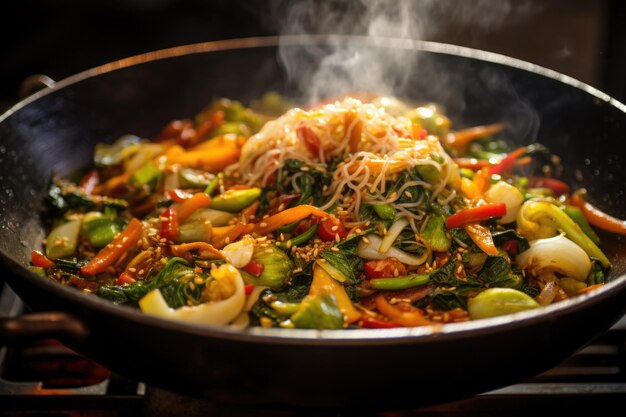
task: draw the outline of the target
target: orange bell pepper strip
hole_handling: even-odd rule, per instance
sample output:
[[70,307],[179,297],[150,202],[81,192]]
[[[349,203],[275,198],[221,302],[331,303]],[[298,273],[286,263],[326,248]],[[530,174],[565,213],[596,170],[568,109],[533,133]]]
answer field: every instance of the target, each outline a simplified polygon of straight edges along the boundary
[[31,264],[34,266],[44,268],[50,268],[56,266],[55,262],[50,259],[42,253],[38,251],[34,250],[31,253]]
[[390,319],[395,324],[405,327],[412,327],[430,325],[434,323],[423,316],[423,312],[407,303],[406,304],[407,309],[401,309],[389,303],[383,295],[379,294],[375,299],[376,306],[379,312]]
[[478,223],[471,223],[463,226],[464,229],[472,240],[481,250],[489,255],[493,255],[494,256],[498,254],[498,250],[495,246],[492,236],[488,228]]
[[599,283],[599,284],[592,285],[581,289],[576,292],[576,294],[583,294],[588,293],[597,289],[599,289],[603,287],[604,285],[603,283]]
[[459,152],[463,152],[471,142],[480,138],[498,133],[505,129],[505,124],[500,123],[474,127],[452,133],[448,135],[446,142],[447,146],[456,150]]
[[124,230],[107,245],[99,251],[97,255],[93,258],[84,266],[80,270],[81,274],[88,276],[92,276],[104,272],[108,267],[113,265],[119,258],[133,247],[138,242],[142,235],[143,226],[141,221],[134,217],[128,224]]
[[601,229],[618,234],[626,235],[626,221],[617,218],[605,213],[585,200],[586,194],[586,190],[577,190],[571,197],[571,203],[575,206],[579,207],[585,217],[589,223]]
[[304,219],[312,215],[324,218],[329,216],[329,214],[318,208],[310,205],[301,205],[286,209],[274,215],[262,220],[260,223],[256,224],[253,232],[259,235],[263,235],[273,231],[281,227]]
[[354,307],[342,284],[333,279],[325,270],[318,265],[314,263],[313,272],[313,279],[310,288],[309,295],[313,296],[325,293],[328,293],[334,295],[337,301],[338,306],[344,317],[346,322],[350,324],[357,321],[361,318],[362,313]]
[[212,231],[211,244],[218,249],[222,248],[228,244],[234,242],[238,238],[243,235],[251,233],[256,226],[252,224],[236,224],[236,225],[220,227],[214,227]]
[[201,208],[207,207],[211,204],[212,200],[208,195],[203,192],[195,193],[191,198],[186,199],[180,206],[178,209],[178,221],[180,225],[193,214],[197,210]]
[[489,169],[491,169],[487,167],[479,170],[474,176],[473,180],[466,178],[461,178],[461,190],[468,198],[472,200],[476,200],[480,199],[489,187],[490,181],[490,176]]

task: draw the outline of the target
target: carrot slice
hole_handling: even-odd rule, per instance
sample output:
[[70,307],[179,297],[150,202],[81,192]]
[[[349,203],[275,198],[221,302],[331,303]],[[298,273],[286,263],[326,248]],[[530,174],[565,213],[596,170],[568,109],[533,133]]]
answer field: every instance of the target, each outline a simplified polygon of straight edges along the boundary
[[100,250],[96,256],[80,270],[81,274],[91,276],[104,272],[107,268],[115,263],[120,257],[134,246],[142,236],[143,225],[141,221],[134,217],[128,224],[126,228],[106,246]]

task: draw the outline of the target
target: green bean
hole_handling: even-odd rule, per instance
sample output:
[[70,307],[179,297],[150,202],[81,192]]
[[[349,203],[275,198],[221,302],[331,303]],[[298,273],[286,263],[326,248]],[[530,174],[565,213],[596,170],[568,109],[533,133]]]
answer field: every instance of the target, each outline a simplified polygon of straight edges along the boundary
[[369,281],[372,288],[379,290],[401,290],[415,287],[427,284],[430,280],[430,274],[417,274],[413,275],[385,278],[376,278]]

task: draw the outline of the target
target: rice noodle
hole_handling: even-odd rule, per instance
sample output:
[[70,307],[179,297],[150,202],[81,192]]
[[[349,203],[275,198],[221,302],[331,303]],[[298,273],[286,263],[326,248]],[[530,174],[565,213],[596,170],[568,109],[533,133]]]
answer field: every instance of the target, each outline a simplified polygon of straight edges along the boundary
[[[361,204],[393,204],[401,217],[406,217],[415,231],[415,221],[421,217],[413,212],[424,205],[423,196],[413,203],[396,203],[410,186],[430,190],[430,202],[434,201],[447,187],[453,166],[436,136],[416,140],[411,137],[412,123],[408,118],[392,116],[379,106],[352,98],[347,99],[307,111],[297,108],[291,110],[279,118],[269,122],[255,135],[250,138],[243,147],[239,162],[226,169],[228,173],[237,173],[248,186],[265,186],[275,173],[282,168],[288,159],[296,159],[321,172],[327,172],[328,164],[337,158],[344,157],[332,174],[332,180],[329,186],[323,193],[326,203],[319,208],[326,210],[336,205],[352,214],[352,218],[358,221]],[[433,185],[425,181],[407,181],[391,197],[386,197],[388,182],[395,180],[400,172],[417,166],[433,166],[440,174],[440,180]],[[313,150],[298,134],[299,126],[305,126],[319,138],[319,149]],[[356,124],[360,123],[361,138],[357,143],[350,143]],[[299,192],[297,178],[304,174],[295,173],[290,180],[294,191]],[[445,197],[448,203],[455,195],[454,191]],[[347,124],[348,116],[352,117],[351,123]]]

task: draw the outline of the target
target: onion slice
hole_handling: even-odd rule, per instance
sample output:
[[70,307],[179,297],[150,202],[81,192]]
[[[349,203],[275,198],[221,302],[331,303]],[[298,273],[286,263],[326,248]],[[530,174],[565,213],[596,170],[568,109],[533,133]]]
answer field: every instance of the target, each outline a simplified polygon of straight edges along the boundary
[[591,265],[590,258],[582,248],[562,235],[559,235],[554,237],[545,239],[538,239],[530,242],[530,248],[516,256],[516,263],[524,269],[531,269],[536,271],[545,270],[550,270],[557,271],[579,281],[585,281],[590,271]]
[[382,241],[380,237],[374,234],[369,234],[366,236],[367,242],[363,239],[360,240],[357,249],[358,256],[364,259],[375,260],[380,260],[392,257],[396,258],[403,263],[414,266],[421,265],[429,259],[431,255],[430,249],[426,248],[422,255],[418,256],[412,255],[392,246],[386,253],[380,253],[380,248]]
[[186,306],[175,309],[169,307],[163,297],[159,289],[155,289],[144,296],[139,302],[140,308],[144,313],[172,320],[182,321],[196,324],[217,326],[224,325],[229,323],[239,316],[243,309],[246,301],[243,279],[237,269],[230,265],[225,264],[212,271],[213,276],[217,278],[228,278],[235,284],[235,291],[229,298],[215,302],[210,302],[194,306]]
[[392,246],[395,241],[402,231],[410,222],[405,218],[397,219],[388,230],[381,242],[381,243],[378,249],[380,253],[386,254]]

